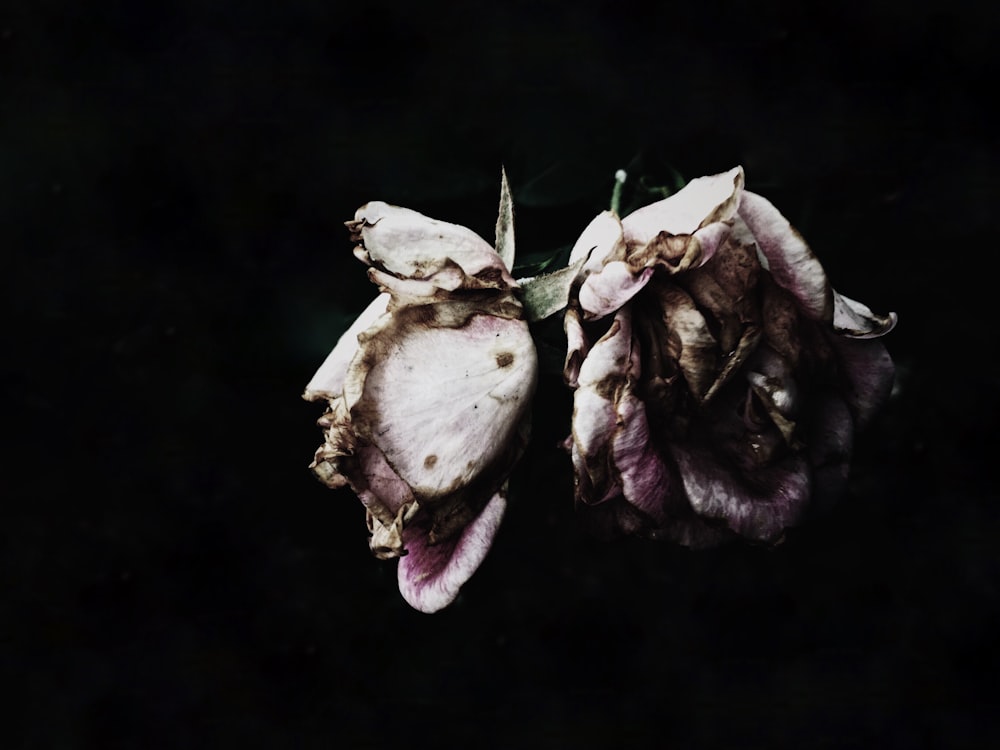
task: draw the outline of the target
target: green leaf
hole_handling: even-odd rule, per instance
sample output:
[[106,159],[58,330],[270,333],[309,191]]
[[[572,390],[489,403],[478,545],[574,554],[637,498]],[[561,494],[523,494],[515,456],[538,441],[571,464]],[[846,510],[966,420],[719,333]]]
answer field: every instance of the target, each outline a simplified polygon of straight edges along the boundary
[[515,248],[512,199],[510,187],[505,170],[501,168],[501,180],[500,201],[496,229],[495,249],[508,269],[513,269],[515,257]]
[[530,323],[542,320],[558,312],[566,307],[571,287],[586,259],[582,258],[574,264],[548,274],[519,280],[522,291],[526,318]]

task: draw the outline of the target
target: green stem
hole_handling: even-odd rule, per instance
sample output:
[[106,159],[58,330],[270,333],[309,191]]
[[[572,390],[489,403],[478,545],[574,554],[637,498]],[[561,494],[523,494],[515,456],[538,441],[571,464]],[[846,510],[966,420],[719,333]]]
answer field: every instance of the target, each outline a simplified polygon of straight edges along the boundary
[[623,169],[619,169],[615,174],[615,184],[613,190],[611,199],[610,210],[617,215],[620,215],[620,208],[621,200],[624,184],[627,178],[627,172]]

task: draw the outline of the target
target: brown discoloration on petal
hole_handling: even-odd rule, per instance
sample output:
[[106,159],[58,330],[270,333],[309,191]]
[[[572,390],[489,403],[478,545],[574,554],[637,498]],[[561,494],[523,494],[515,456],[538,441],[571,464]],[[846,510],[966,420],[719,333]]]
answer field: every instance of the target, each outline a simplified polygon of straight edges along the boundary
[[[526,417],[537,366],[530,334],[525,323],[475,312],[465,299],[455,302],[404,307],[360,337],[361,347],[345,382],[345,400],[349,406],[353,433],[384,451],[387,463],[406,481],[415,498],[428,515],[431,544],[449,539],[482,510],[484,503],[496,493],[526,444],[518,423]],[[413,434],[423,424],[427,431],[427,440],[414,439]],[[433,393],[420,383],[440,386],[429,402],[424,394]],[[478,453],[479,459],[466,463],[458,457]],[[478,430],[474,439],[462,438],[471,429]],[[419,449],[430,452],[413,455]]]
[[734,173],[732,179],[732,191],[728,197],[707,214],[700,224],[699,228],[705,227],[712,223],[729,221],[736,211],[742,196],[745,178],[742,168],[737,168]]
[[703,401],[707,402],[712,399],[719,390],[729,382],[756,350],[761,338],[762,334],[759,328],[750,325],[744,330],[740,340],[733,352],[723,357],[723,363],[716,379],[704,395]]
[[346,462],[355,454],[356,440],[350,428],[350,418],[344,400],[338,397],[330,401],[326,411],[317,423],[324,431],[324,443],[317,450],[310,468],[318,479],[329,487],[335,489],[345,486],[348,482]]
[[761,267],[754,247],[742,243],[732,238],[726,242],[723,250],[717,253],[705,267],[729,297],[734,300],[746,300],[752,303],[752,292],[756,288]]
[[775,282],[791,293],[804,313],[815,320],[830,322],[833,317],[833,290],[819,261],[800,234],[777,210],[770,202],[758,195],[746,192],[739,208],[740,217],[753,238],[761,254],[766,260],[767,269]]
[[413,502],[400,507],[394,518],[386,524],[369,509],[366,515],[366,520],[370,535],[369,545],[372,552],[378,559],[386,560],[395,558],[407,554],[403,541],[403,531],[407,523],[412,520],[419,510],[419,503]]
[[[330,487],[350,486],[365,506],[373,554],[383,559],[407,555],[407,544],[417,552],[400,569],[400,591],[415,608],[430,612],[445,606],[483,558],[503,515],[506,480],[528,441],[531,399],[537,375],[537,357],[518,295],[520,291],[503,258],[471,230],[379,201],[364,205],[346,225],[356,246],[353,254],[369,266],[367,277],[385,293],[349,331],[350,336],[306,389],[308,398],[327,398],[331,406],[320,420],[325,439],[311,466],[318,478]],[[513,254],[513,240],[508,187],[497,230],[505,253]]]
[[752,384],[751,388],[754,394],[764,406],[770,420],[778,430],[785,441],[792,450],[799,450],[803,444],[795,437],[796,423],[787,417],[781,408],[776,404],[773,386]]
[[656,287],[663,314],[663,321],[667,331],[667,352],[678,364],[693,395],[701,402],[719,371],[720,350],[718,344],[701,312],[697,308],[689,295],[677,286],[663,284]]
[[764,334],[768,344],[794,367],[798,364],[801,348],[801,344],[799,332],[800,324],[798,309],[794,300],[789,293],[771,281],[769,277],[765,277],[762,284],[762,318]]
[[[795,229],[763,197],[743,192],[742,170],[695,181],[675,196],[643,208],[622,220],[627,275],[605,249],[595,263],[591,257],[570,293],[566,316],[568,347],[565,379],[576,390],[570,448],[576,475],[576,500],[601,529],[676,540],[697,547],[737,536],[775,544],[798,518],[815,490],[823,494],[828,479],[844,485],[852,429],[867,422],[876,406],[887,398],[894,371],[884,347],[870,339],[883,335],[895,325],[895,315],[879,316],[862,304],[833,292],[819,262]],[[633,327],[635,364],[588,343],[597,326],[590,321],[613,314]],[[644,471],[643,439],[683,478],[681,491],[657,492],[657,472]],[[608,368],[598,377],[584,377],[595,356]],[[611,446],[626,446],[625,473]],[[638,272],[653,274],[630,287]],[[596,273],[606,280],[600,290],[593,282]],[[644,511],[634,504],[643,500],[652,502]],[[733,191],[725,190],[731,174]]]
[[344,222],[345,227],[348,229],[350,240],[354,242],[361,242],[361,230],[366,222],[364,218],[360,219],[356,218]]
[[645,245],[629,249],[628,263],[632,268],[637,269],[656,266],[664,269],[673,274],[685,271],[698,263],[702,255],[702,249],[699,239],[692,235],[676,235],[663,231],[658,234]]
[[737,168],[727,173],[694,179],[678,192],[662,200],[639,209],[623,219],[622,224],[628,244],[644,244],[659,232],[666,231],[677,235],[686,234],[690,235],[711,224],[728,221],[732,218],[739,203],[743,182],[742,170]]
[[580,367],[589,350],[589,343],[577,309],[571,306],[566,309],[564,316],[564,329],[567,339],[567,349],[563,371],[564,380],[569,387],[574,389],[577,387]]
[[503,288],[506,283],[504,277],[506,275],[503,269],[495,267],[488,267],[477,273],[472,277],[480,284],[476,285],[482,288]]
[[746,327],[760,325],[759,297],[757,288],[760,268],[754,249],[730,238],[711,260],[702,267],[691,271],[678,280],[690,294],[700,309],[710,314],[706,316],[710,327],[719,342],[720,351],[727,356],[734,351]]

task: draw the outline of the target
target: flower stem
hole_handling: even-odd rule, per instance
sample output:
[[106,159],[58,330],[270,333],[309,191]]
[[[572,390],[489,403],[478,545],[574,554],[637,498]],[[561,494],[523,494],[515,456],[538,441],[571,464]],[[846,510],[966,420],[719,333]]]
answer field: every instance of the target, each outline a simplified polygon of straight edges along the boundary
[[619,216],[621,200],[624,184],[627,178],[627,172],[623,169],[619,169],[615,174],[615,184],[613,190],[611,199],[610,210]]

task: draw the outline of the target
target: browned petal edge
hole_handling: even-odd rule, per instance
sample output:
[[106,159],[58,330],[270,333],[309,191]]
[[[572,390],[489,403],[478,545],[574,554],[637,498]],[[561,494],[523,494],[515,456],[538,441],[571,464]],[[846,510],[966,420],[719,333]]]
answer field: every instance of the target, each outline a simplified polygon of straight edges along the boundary
[[[420,301],[401,300],[393,297],[387,309],[396,318],[406,307],[408,316],[412,316],[413,322],[427,327],[448,328],[462,328],[474,315],[482,315],[509,320],[519,320],[523,318],[523,306],[512,292],[500,292],[490,289],[456,291],[454,292],[439,291],[431,297],[424,297]],[[370,329],[365,333],[361,334],[360,338],[376,329]]]
[[321,482],[333,490],[347,485],[348,480],[341,465],[342,460],[353,456],[356,445],[353,434],[350,429],[350,417],[342,397],[338,397],[328,401],[328,408],[316,423],[323,429],[324,442],[315,453],[314,459],[309,467]]
[[[840,388],[845,394],[857,428],[863,425],[874,406],[886,397],[891,380],[891,363],[880,344],[852,339],[881,336],[895,324],[895,315],[877,316],[855,302],[871,320],[871,331],[836,330],[829,315],[818,315],[803,304],[802,291],[784,277],[792,274],[782,267],[786,289],[769,273],[761,273],[756,238],[751,238],[741,219],[735,219],[739,228],[715,257],[723,271],[712,275],[712,285],[700,286],[698,274],[708,271],[707,265],[673,277],[700,306],[711,309],[715,287],[725,288],[731,304],[724,312],[739,322],[717,334],[723,359],[716,378],[707,391],[693,386],[692,393],[703,406],[741,371],[762,341],[789,365],[797,379],[820,373],[821,388]],[[785,469],[773,465],[767,474],[771,480],[791,488],[800,485],[793,479],[799,470],[838,477],[845,473],[851,435],[836,437],[848,447],[812,467],[813,439],[804,445],[790,416],[783,413],[765,385],[751,383],[748,390],[757,396],[777,434],[773,436],[789,450]],[[746,497],[759,499],[765,506],[753,510],[753,517],[734,522],[739,533],[770,545],[782,541],[785,526],[794,525],[809,497],[770,497],[750,488],[755,482],[734,465],[729,480],[741,485],[749,480]],[[721,518],[701,519],[680,492],[687,510],[676,508],[677,522],[648,533],[699,546],[736,535]],[[641,266],[656,263],[660,254],[667,258],[666,270],[675,274],[680,264],[696,266],[698,248],[688,238],[662,232],[645,246],[634,251],[629,260]],[[578,505],[581,492],[591,502],[609,500],[595,484],[614,471],[613,462],[599,450],[592,456],[580,456],[588,471],[578,478]],[[628,533],[642,528],[639,510],[630,507],[622,496],[587,509]],[[581,340],[568,348],[564,376],[570,386],[577,389],[576,375],[588,353],[586,333],[574,310],[580,305],[576,294],[571,294],[566,319],[573,318]],[[789,226],[787,236],[805,248],[798,261],[806,265],[818,262],[795,229]],[[616,385],[606,384],[603,395],[613,399]],[[815,431],[821,415],[810,417],[810,431]],[[826,343],[812,349],[828,335],[836,352]],[[773,504],[774,518],[769,518],[767,504]],[[744,251],[738,258],[731,255],[733,248]],[[828,282],[824,282],[826,296],[833,294]],[[866,377],[850,372],[852,368],[866,372]],[[790,473],[787,479],[777,479],[784,470]],[[856,364],[852,359],[866,363],[867,369]],[[642,293],[647,297],[655,282]],[[572,292],[579,292],[579,278]],[[808,331],[805,342],[801,331]]]
[[644,245],[630,247],[627,258],[628,265],[635,270],[650,267],[661,267],[672,273],[680,273],[696,265],[704,253],[699,238],[693,235],[674,235],[667,231],[661,231]]
[[345,227],[348,229],[350,241],[357,243],[361,246],[362,240],[361,231],[366,223],[366,219],[353,219],[344,222]]
[[410,209],[394,206],[377,201],[358,208],[359,215],[370,206],[377,205],[390,213],[401,212],[424,225],[420,230],[442,231],[451,234],[458,232],[469,241],[479,245],[480,260],[490,259],[483,267],[473,273],[468,273],[460,263],[446,253],[441,257],[413,263],[412,272],[407,274],[390,270],[384,248],[381,254],[382,258],[373,257],[365,243],[365,229],[376,227],[386,216],[380,216],[372,220],[366,216],[345,222],[352,241],[357,243],[354,249],[355,256],[364,263],[400,280],[426,281],[450,292],[459,289],[491,289],[505,291],[518,287],[515,280],[511,277],[500,256],[487,242],[466,227],[433,219]]
[[727,223],[737,211],[742,195],[745,184],[745,175],[743,169],[739,167],[733,179],[733,192],[723,202],[719,204],[703,219],[698,228],[701,229],[713,223],[722,221]]

